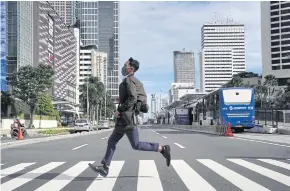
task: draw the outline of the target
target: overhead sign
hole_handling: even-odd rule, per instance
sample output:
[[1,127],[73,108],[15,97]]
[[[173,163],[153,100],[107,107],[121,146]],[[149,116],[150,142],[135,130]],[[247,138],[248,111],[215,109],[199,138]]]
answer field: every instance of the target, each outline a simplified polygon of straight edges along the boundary
[[48,15],[48,58],[50,63],[53,63],[54,55],[54,22],[52,18]]

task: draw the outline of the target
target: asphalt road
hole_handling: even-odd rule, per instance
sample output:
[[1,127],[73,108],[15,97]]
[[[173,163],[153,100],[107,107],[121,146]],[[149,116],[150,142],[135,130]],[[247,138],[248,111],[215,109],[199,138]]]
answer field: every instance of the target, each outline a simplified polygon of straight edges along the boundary
[[105,152],[108,137],[111,132],[106,132],[99,134],[83,136],[49,142],[38,143],[19,147],[3,149],[1,163],[1,190],[30,191],[34,190],[41,191],[77,191],[92,190],[107,191],[111,190],[118,191],[181,191],[185,190],[204,191],[218,190],[223,191],[262,191],[266,190],[283,191],[290,191],[290,144],[267,144],[263,142],[195,133],[170,129],[154,126],[140,127],[140,140],[156,142],[171,145],[172,155],[171,167],[167,167],[164,159],[160,153],[136,151],[132,149],[126,136],[118,144],[108,177],[106,178],[97,177],[95,173],[89,169],[87,163],[91,161],[98,165]]

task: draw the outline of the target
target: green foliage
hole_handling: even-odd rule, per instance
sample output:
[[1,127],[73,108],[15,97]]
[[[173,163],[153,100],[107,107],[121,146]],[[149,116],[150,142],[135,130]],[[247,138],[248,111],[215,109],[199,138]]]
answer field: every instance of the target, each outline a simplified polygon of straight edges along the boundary
[[92,114],[94,110],[95,112],[97,108],[97,106],[102,109],[102,113],[104,116],[105,108],[105,95],[106,97],[106,109],[107,117],[112,115],[112,113],[114,110],[115,106],[113,100],[107,91],[106,95],[105,92],[105,87],[103,83],[99,81],[100,80],[96,77],[89,77],[88,79],[88,83],[86,83],[81,86],[80,87],[80,91],[82,92],[80,96],[80,101],[84,110],[84,111],[88,116],[87,111],[87,88],[88,88],[89,108],[89,114]]
[[38,97],[43,93],[47,91],[52,85],[54,73],[53,68],[50,66],[41,64],[37,67],[33,67],[29,65],[21,67],[18,72],[14,75],[14,77],[12,81],[13,89],[13,94],[18,98],[29,105],[31,110],[35,109]]
[[37,133],[47,135],[54,135],[65,134],[69,133],[70,129],[60,129],[53,128],[49,129],[45,129],[37,131]]
[[9,105],[13,105],[15,103],[14,99],[11,94],[8,94],[3,92],[3,94],[1,91],[1,112],[5,114],[6,116],[8,108]]
[[[53,82],[54,72],[53,68],[52,67],[48,65],[41,64],[36,67],[29,66],[31,65],[21,67],[17,73],[15,73],[13,79],[12,78],[13,93],[15,96],[30,106],[30,113],[32,117],[34,113],[36,108],[38,99],[41,94],[47,92],[51,87]],[[33,117],[30,122],[29,126],[30,128],[33,122]]]
[[37,109],[36,112],[40,115],[44,115],[53,116],[55,115],[55,111],[52,104],[52,100],[51,100],[50,96],[44,93],[40,95],[38,99]]

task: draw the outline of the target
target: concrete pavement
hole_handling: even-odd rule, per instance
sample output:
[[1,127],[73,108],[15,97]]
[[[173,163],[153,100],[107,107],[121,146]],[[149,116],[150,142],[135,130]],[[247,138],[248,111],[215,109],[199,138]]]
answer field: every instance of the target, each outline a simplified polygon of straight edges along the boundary
[[133,151],[126,136],[119,142],[111,167],[111,171],[107,178],[96,177],[95,173],[88,168],[87,163],[91,161],[98,165],[104,154],[108,138],[111,132],[104,132],[100,134],[96,134],[27,145],[2,150],[1,169],[1,190],[6,191],[11,190],[22,191],[41,190],[54,191],[58,190],[67,191],[94,190],[107,191],[111,190],[118,191],[146,191],[150,190],[159,191],[181,191],[185,190],[204,191],[219,190],[223,191],[242,190],[250,191],[257,190],[269,190],[290,191],[290,149],[287,143],[273,145],[264,143],[231,138],[170,129],[165,127],[152,126],[139,128],[140,140],[156,142],[171,145],[172,155],[171,167],[167,167],[164,159],[160,153]]

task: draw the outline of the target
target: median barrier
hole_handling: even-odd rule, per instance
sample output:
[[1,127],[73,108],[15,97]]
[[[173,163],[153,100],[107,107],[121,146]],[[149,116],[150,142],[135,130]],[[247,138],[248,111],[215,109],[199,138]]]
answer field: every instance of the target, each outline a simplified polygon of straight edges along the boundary
[[[173,129],[181,130],[185,130],[194,132],[210,134],[222,136],[228,136],[231,135],[231,130],[229,133],[228,131],[228,127],[224,126],[218,126],[210,125],[206,126],[194,125],[162,125],[160,126],[168,127],[168,126]],[[228,135],[227,134],[228,132]]]

